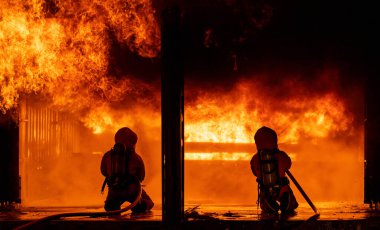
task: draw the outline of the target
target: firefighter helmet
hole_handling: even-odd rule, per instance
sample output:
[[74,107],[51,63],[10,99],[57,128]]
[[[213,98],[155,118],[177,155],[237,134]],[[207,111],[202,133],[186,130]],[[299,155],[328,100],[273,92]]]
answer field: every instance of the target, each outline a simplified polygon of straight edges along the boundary
[[132,130],[127,127],[123,127],[116,132],[115,137],[115,143],[117,143],[124,144],[126,148],[132,148],[137,142],[138,138],[136,134]]
[[255,135],[254,134],[254,139],[258,150],[267,149],[276,149],[278,148],[277,141],[277,136],[276,132],[272,129],[265,126],[264,126],[257,130],[257,131]]

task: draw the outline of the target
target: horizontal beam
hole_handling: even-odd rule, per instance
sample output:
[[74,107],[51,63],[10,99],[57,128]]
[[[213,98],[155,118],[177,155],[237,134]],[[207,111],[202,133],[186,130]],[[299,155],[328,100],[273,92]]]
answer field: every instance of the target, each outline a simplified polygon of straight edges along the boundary
[[[185,152],[188,153],[201,153],[224,152],[231,152],[229,153],[244,152],[253,153],[257,151],[255,143],[230,143],[210,142],[185,142]],[[284,144],[279,144],[279,148],[282,150],[286,151],[297,152],[298,148],[299,147],[295,144],[286,144],[282,143]]]

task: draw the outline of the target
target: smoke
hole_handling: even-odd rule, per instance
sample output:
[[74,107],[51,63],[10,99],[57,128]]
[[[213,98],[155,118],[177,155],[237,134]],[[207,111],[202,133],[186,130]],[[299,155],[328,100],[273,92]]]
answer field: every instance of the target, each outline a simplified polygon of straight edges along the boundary
[[[296,151],[280,145],[280,149],[290,154],[296,154],[290,170],[307,194],[314,202],[319,201],[350,202],[362,202],[364,189],[363,180],[363,142],[360,138],[356,140],[348,138],[353,142],[349,143],[344,140],[332,140],[326,139],[320,140],[316,144],[312,144],[306,141],[298,145]],[[185,204],[232,204],[255,205],[257,198],[257,185],[255,176],[252,174],[249,161],[229,161],[218,160],[214,161],[185,161]],[[296,197],[299,202],[306,202],[292,182],[289,183]],[[358,132],[357,137],[362,137],[362,132]],[[252,156],[256,152],[252,150]]]
[[[364,186],[363,182],[364,174],[364,144],[363,129],[359,129],[354,136],[350,138],[342,135],[340,138],[332,138],[324,139],[315,144],[311,145],[307,143],[301,145],[299,150],[300,154],[297,155],[297,159],[294,163],[291,170],[310,197],[318,201],[339,201],[362,202],[364,195]],[[301,197],[298,192],[298,197]]]
[[[45,120],[39,112],[29,115],[29,119],[26,124],[26,129],[20,128],[21,146],[25,146],[21,152],[21,173],[23,184],[22,189],[23,204],[27,206],[101,206],[106,198],[107,188],[104,195],[99,194],[104,178],[100,172],[100,164],[103,154],[111,149],[114,144],[114,136],[117,129],[128,126],[138,134],[138,142],[136,148],[137,153],[143,158],[145,164],[146,176],[143,182],[144,188],[156,203],[160,203],[161,197],[161,159],[160,118],[159,111],[151,110],[145,106],[134,104],[134,110],[110,110],[105,112],[118,123],[106,128],[102,133],[94,134],[93,130],[85,127],[81,122],[74,132],[69,123],[78,121],[75,116],[55,116],[54,120]],[[51,125],[53,121],[57,123],[53,130],[57,129],[58,133],[41,127],[47,124]],[[74,135],[74,142],[69,140]],[[39,133],[37,137],[32,134]]]

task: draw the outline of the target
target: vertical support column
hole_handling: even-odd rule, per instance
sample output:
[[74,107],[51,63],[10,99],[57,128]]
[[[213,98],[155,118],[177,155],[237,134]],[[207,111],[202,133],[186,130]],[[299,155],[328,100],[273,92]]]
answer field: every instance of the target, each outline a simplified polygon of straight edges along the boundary
[[182,222],[184,215],[184,121],[184,106],[183,89],[184,85],[183,74],[183,67],[181,47],[180,9],[177,7],[168,7],[162,11],[161,43],[162,65],[162,94],[161,98],[162,102],[162,190],[162,202],[163,206],[162,210],[163,222],[169,228],[176,228]]
[[15,111],[9,111],[5,114],[0,114],[0,204],[16,202],[21,203],[20,194],[19,166],[19,129],[16,120],[17,120],[17,116]]
[[379,89],[380,85],[377,80],[376,70],[371,72],[367,81],[366,88],[366,104],[365,131],[365,168],[364,199],[365,203],[375,204],[380,202],[380,176],[379,172],[380,158],[380,106],[379,108],[380,96]]
[[26,180],[28,179],[27,174],[27,163],[28,165],[27,158],[27,124],[28,121],[27,116],[27,102],[25,98],[21,98],[19,104],[19,169],[21,177],[21,182],[20,180],[22,191],[20,191],[21,200],[25,201],[28,198],[28,194],[26,189],[28,181]]

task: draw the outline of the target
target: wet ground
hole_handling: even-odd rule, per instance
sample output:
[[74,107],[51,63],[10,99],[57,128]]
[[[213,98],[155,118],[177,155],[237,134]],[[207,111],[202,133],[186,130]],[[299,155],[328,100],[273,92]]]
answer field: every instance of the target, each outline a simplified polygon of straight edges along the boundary
[[[266,229],[270,228],[283,229],[291,229],[303,227],[305,223],[311,220],[314,224],[306,227],[305,229],[325,229],[326,225],[328,229],[380,229],[380,212],[370,208],[368,204],[339,203],[334,202],[320,202],[315,204],[321,214],[317,220],[310,217],[316,215],[307,203],[300,203],[295,216],[287,216],[286,219],[281,219],[277,216],[270,215],[262,215],[256,205],[226,205],[204,204],[189,204],[185,205],[185,216],[187,221],[183,228],[190,229],[217,229],[237,229],[254,227],[258,229]],[[119,216],[107,217],[66,217],[59,220],[54,220],[39,226],[37,229],[51,229],[53,223],[54,229],[66,229],[70,228],[87,229],[115,229],[121,227],[131,227],[134,229],[163,229],[161,207],[157,204],[152,211],[144,214],[132,214],[129,210]],[[10,229],[28,222],[52,215],[61,213],[84,212],[103,212],[102,207],[17,207],[12,210],[4,210],[0,212],[0,229]],[[281,228],[277,223],[282,223]]]
[[[187,211],[191,213],[191,208],[195,209],[201,214],[209,215],[216,218],[224,220],[259,220],[273,218],[273,216],[267,215],[262,215],[260,210],[256,205],[252,206],[236,205],[200,205],[197,209],[197,205],[188,205]],[[320,202],[315,204],[320,214],[319,219],[322,220],[347,220],[364,219],[375,216],[380,217],[380,213],[376,212],[368,207],[370,206],[366,204],[338,203],[336,202]],[[300,203],[294,216],[288,216],[287,220],[306,220],[315,214],[314,212],[307,203]]]

